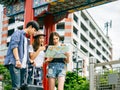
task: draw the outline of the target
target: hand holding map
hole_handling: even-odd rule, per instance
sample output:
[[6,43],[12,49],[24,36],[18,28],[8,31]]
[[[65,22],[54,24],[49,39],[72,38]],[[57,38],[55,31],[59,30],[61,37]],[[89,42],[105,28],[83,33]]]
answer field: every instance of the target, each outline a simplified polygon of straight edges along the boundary
[[50,45],[52,46],[48,46],[45,56],[46,57],[59,58],[66,58],[65,53],[69,51],[69,50],[68,46],[54,46]]

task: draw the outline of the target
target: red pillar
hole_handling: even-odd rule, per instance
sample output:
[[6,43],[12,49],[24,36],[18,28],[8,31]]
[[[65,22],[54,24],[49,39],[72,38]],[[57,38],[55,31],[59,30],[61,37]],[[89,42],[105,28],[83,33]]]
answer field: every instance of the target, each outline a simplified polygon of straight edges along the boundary
[[33,12],[34,12],[32,7],[33,5],[33,0],[25,0],[25,8],[24,21],[24,25],[25,25],[30,21],[34,19],[34,15]]
[[[49,38],[50,33],[54,31],[55,31],[55,24],[53,20],[53,16],[51,15],[47,15],[44,20],[45,28],[46,40],[46,44],[48,44]],[[48,64],[46,62],[43,66],[44,71],[43,69],[44,72],[43,81],[44,90],[49,90],[48,84],[48,80],[46,76],[47,72],[47,69],[46,68]]]
[[[30,21],[34,19],[34,15],[33,4],[33,0],[25,0],[25,8],[24,21],[24,29],[26,25],[29,21]],[[33,38],[34,37],[30,36],[30,44],[32,44]]]

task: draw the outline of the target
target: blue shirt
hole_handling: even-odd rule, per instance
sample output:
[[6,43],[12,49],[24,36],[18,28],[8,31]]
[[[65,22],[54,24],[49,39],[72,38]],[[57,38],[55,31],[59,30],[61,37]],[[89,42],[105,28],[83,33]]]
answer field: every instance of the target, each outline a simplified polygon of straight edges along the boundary
[[[21,64],[24,56],[24,45],[25,31],[23,30],[18,30],[16,31],[12,34],[8,49],[7,54],[5,58],[4,65],[8,65],[11,64],[15,65],[16,63],[16,62],[15,58],[13,54],[13,50],[14,48],[18,48],[18,53]],[[29,55],[28,53],[27,59],[29,59]],[[28,51],[28,47],[26,50]]]

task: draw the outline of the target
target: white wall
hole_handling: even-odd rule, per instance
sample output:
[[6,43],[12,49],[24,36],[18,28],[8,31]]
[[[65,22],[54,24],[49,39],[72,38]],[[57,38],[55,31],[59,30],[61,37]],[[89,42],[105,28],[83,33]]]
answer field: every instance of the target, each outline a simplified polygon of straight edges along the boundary
[[2,20],[3,18],[2,19],[3,15],[2,12],[3,14],[3,7],[4,6],[0,5],[0,45],[1,43],[2,30]]

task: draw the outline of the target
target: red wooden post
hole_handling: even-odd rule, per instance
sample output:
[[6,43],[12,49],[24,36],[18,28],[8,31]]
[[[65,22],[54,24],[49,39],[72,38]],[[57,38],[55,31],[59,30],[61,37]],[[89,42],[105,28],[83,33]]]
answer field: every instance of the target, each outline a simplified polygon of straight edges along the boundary
[[[30,21],[34,19],[34,11],[32,7],[33,5],[33,0],[25,0],[25,8],[24,21],[24,29],[26,25],[29,21]],[[33,41],[33,37],[31,36],[30,36],[30,43],[31,45]]]
[[[46,16],[44,20],[45,28],[46,40],[46,44],[48,44],[49,38],[50,33],[54,31],[55,31],[55,23],[53,21],[53,16],[51,15],[47,15],[49,16]],[[43,66],[44,71],[43,82],[44,90],[49,90],[49,88],[48,83],[49,85],[48,81],[47,76],[46,78],[47,70],[46,68],[48,64],[45,63]]]
[[[32,20],[36,19],[34,17],[34,11],[32,7],[33,5],[33,0],[26,0],[25,4],[25,8],[24,21],[24,29],[26,25],[30,20]],[[49,34],[53,31],[55,31],[55,23],[53,21],[53,16],[51,15],[47,15],[49,16],[46,16],[44,21],[45,27],[46,40],[46,44],[48,44],[49,36]],[[43,67],[43,74],[44,72],[43,80],[43,84],[44,90],[48,90],[49,89],[48,86],[48,81],[46,76],[47,72],[47,68],[46,70],[47,64],[44,64]],[[32,40],[33,40],[31,36],[30,41],[32,44]]]
[[24,25],[25,25],[30,21],[34,19],[34,11],[32,7],[33,5],[33,0],[25,0],[25,8],[24,21]]

